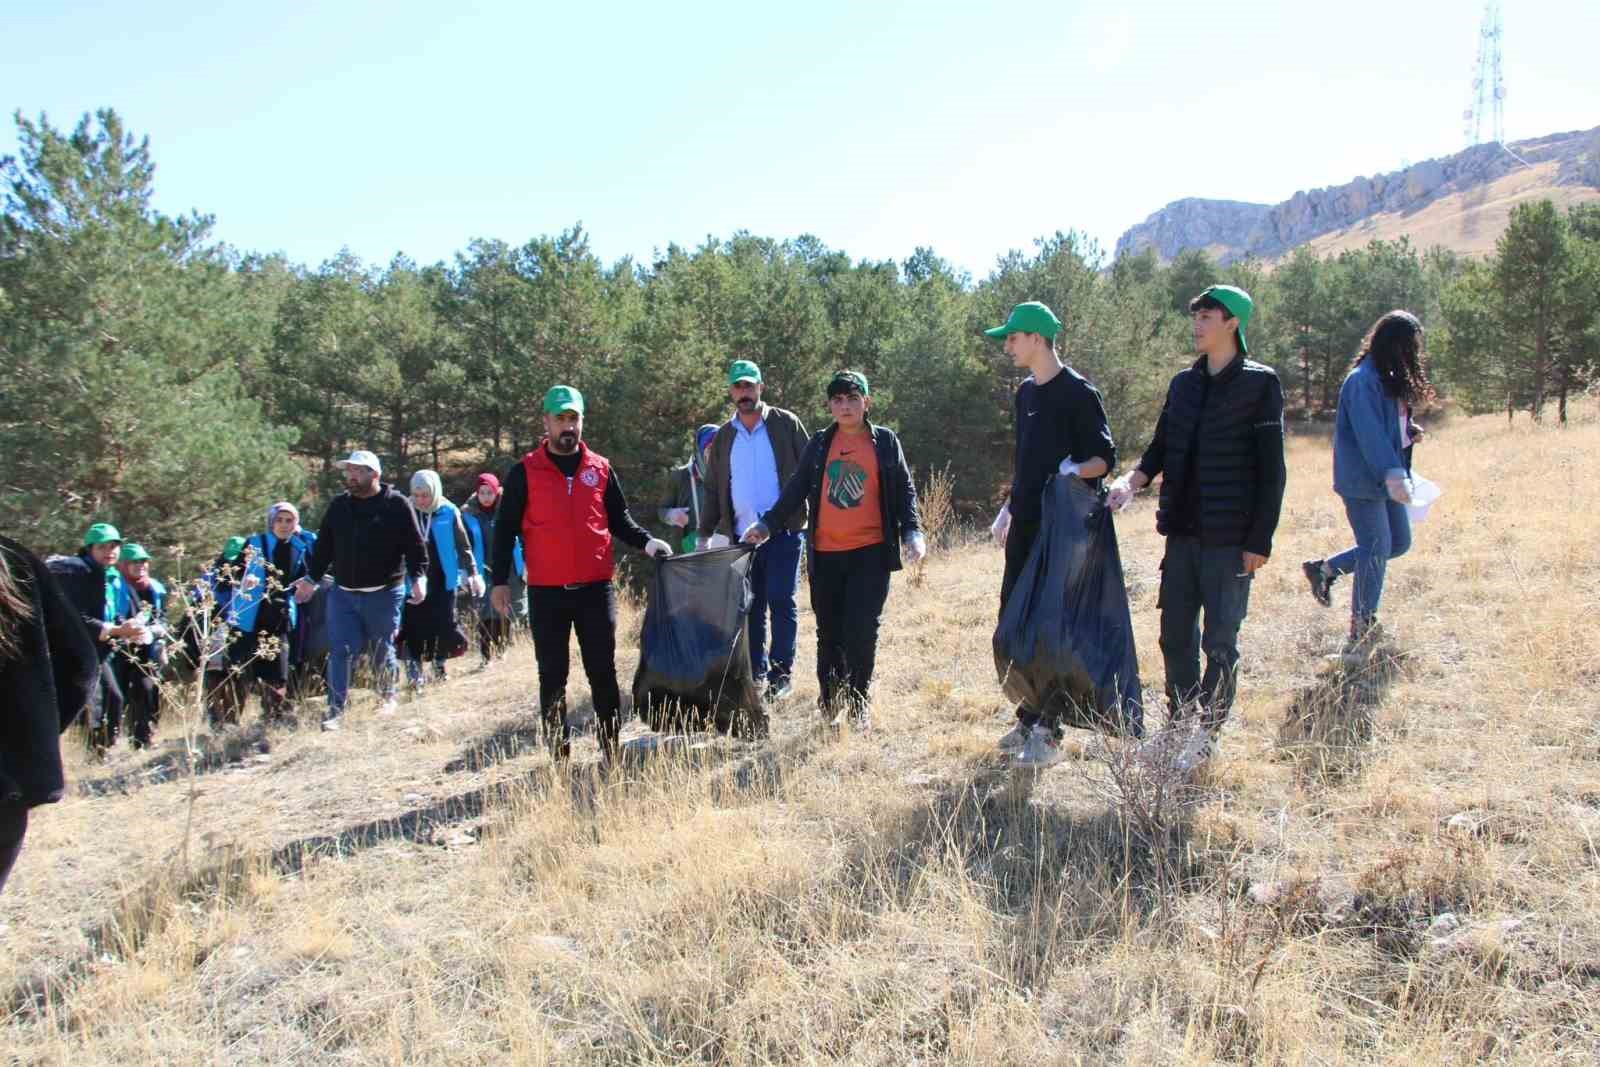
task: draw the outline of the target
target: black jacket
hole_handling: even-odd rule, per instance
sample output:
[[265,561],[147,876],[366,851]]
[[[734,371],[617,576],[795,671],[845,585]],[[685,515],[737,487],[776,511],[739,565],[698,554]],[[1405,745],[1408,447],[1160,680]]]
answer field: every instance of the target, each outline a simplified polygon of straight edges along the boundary
[[106,616],[107,580],[107,569],[94,561],[86,548],[71,556],[51,556],[48,568],[63,595],[86,627],[101,659],[108,658],[114,648],[110,641],[99,641],[99,635]]
[[356,589],[391,586],[407,577],[414,579],[427,573],[428,557],[425,539],[409,498],[389,485],[381,483],[376,497],[363,499],[358,505],[347,491],[332,499],[324,516],[307,568],[309,578],[316,583],[331,568],[336,583],[345,588]]
[[95,645],[73,604],[68,602],[51,573],[38,558],[9,538],[0,537],[0,550],[15,581],[32,606],[32,617],[20,623],[17,634],[20,654],[0,663],[0,804],[20,804],[30,807],[59,800],[66,788],[58,738],[86,704],[100,667]]
[[1192,535],[1211,546],[1238,546],[1243,550],[1269,557],[1286,482],[1282,388],[1274,369],[1239,355],[1216,376],[1208,375],[1204,356],[1172,379],[1154,437],[1137,466],[1150,480],[1162,473],[1156,526],[1163,535]]
[[[901,541],[920,528],[916,489],[900,443],[893,431],[868,422],[879,469],[880,507],[884,525],[884,541],[891,572],[902,569]],[[769,531],[782,530],[794,514],[809,514],[807,546],[808,568],[814,568],[815,525],[819,519],[825,464],[839,425],[835,422],[809,438],[795,472],[782,489],[779,499],[760,519]],[[800,511],[808,505],[809,512]]]

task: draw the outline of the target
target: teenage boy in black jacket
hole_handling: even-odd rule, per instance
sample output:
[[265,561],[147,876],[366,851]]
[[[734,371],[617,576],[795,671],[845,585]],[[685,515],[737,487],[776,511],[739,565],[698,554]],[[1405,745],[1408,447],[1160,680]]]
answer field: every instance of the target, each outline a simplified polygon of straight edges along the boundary
[[[1117,454],[1099,391],[1062,361],[1055,347],[1061,324],[1050,308],[1039,302],[1025,302],[1014,307],[1004,325],[984,331],[988,337],[1004,340],[1004,349],[1017,367],[1031,372],[1019,387],[1014,403],[1015,444],[1014,475],[1008,499],[990,529],[1006,553],[999,601],[1001,615],[1029,557],[1041,525],[1043,489],[1051,477],[1078,477],[1098,490],[1101,478],[1114,466]],[[1062,728],[1057,720],[1043,718],[1038,709],[1018,705],[1016,726],[998,741],[1001,752],[1014,755],[1019,766],[1041,769],[1061,761]]]
[[[1115,510],[1162,474],[1156,518],[1158,532],[1167,537],[1158,602],[1169,714],[1176,724],[1197,710],[1200,729],[1175,747],[1170,739],[1151,739],[1158,752],[1170,747],[1174,767],[1189,772],[1209,759],[1235,697],[1239,631],[1247,612],[1250,586],[1255,572],[1267,562],[1280,513],[1286,478],[1282,388],[1274,369],[1247,359],[1246,328],[1254,303],[1241,288],[1217,285],[1204,290],[1189,305],[1198,360],[1173,378],[1152,440],[1136,468],[1113,484],[1107,504]],[[1202,650],[1207,658],[1203,677],[1199,669]]]
[[337,465],[344,469],[348,491],[334,498],[326,511],[307,568],[307,576],[295,581],[295,599],[304,604],[315,595],[317,584],[331,567],[335,582],[328,595],[327,627],[330,650],[327,672],[328,706],[322,729],[339,730],[347,699],[351,659],[363,651],[369,653],[382,699],[379,715],[394,713],[398,668],[393,647],[410,579],[412,604],[421,603],[426,596],[427,549],[410,498],[380,481],[381,463],[373,453],[359,449]]
[[812,605],[817,627],[817,666],[822,712],[836,724],[847,714],[857,730],[870,727],[870,694],[879,626],[893,571],[901,569],[903,558],[915,564],[926,555],[926,541],[921,534],[914,483],[896,434],[867,420],[870,403],[868,380],[860,372],[839,371],[830,382],[826,393],[834,423],[811,437],[794,472],[775,503],[744,535],[744,542],[759,545],[809,503],[808,565]]

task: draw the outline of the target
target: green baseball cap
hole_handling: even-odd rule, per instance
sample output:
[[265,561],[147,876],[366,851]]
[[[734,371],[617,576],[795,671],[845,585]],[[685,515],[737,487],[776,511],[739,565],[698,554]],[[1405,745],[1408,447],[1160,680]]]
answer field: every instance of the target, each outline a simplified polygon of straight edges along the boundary
[[116,527],[107,523],[97,523],[90,526],[86,532],[83,542],[84,547],[92,546],[105,543],[120,543],[123,539]]
[[748,360],[736,360],[730,367],[728,373],[728,384],[732,385],[742,381],[752,381],[756,383],[762,383],[763,379],[761,370],[755,362]]
[[246,545],[246,538],[239,536],[234,536],[229,538],[224,547],[222,553],[223,559],[234,560],[240,557]]
[[1016,305],[1011,312],[1006,323],[1001,326],[985,330],[986,336],[1002,340],[1013,333],[1022,332],[1034,333],[1053,339],[1063,326],[1053,312],[1041,302],[1031,301]]
[[124,544],[120,553],[119,562],[134,562],[147,561],[151,558],[142,545],[130,542]]
[[1226,308],[1230,316],[1238,319],[1239,348],[1242,354],[1248,354],[1248,349],[1245,337],[1245,330],[1253,310],[1253,300],[1246,291],[1237,287],[1226,285],[1213,285],[1202,291],[1196,299],[1211,297]]
[[870,395],[868,381],[865,375],[859,372],[846,370],[835,372],[827,387],[827,395],[831,400],[832,396],[858,392],[865,398]]
[[543,402],[543,410],[546,414],[557,415],[572,410],[581,416],[585,414],[585,403],[582,394],[574,388],[566,385],[557,385],[550,388],[545,395]]

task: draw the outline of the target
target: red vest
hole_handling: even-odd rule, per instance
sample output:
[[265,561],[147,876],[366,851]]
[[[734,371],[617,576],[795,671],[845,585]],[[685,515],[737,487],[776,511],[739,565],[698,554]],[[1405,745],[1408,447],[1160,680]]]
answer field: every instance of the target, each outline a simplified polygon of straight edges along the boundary
[[611,472],[610,462],[580,442],[578,473],[568,480],[549,458],[543,443],[522,458],[527,482],[527,499],[521,526],[528,586],[557,586],[608,581],[614,576],[614,555],[604,499]]

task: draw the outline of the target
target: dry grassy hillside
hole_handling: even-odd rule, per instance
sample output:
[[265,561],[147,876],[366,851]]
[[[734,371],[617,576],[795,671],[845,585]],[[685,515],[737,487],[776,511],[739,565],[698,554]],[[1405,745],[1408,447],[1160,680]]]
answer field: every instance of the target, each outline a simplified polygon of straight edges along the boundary
[[[598,778],[587,740],[571,777],[558,777],[532,739],[532,654],[457,679],[381,721],[361,703],[340,735],[305,730],[202,738],[191,782],[175,737],[161,751],[72,766],[75,795],[38,813],[13,883],[0,898],[1,1058],[28,1064],[279,1062],[310,1063],[1595,1063],[1600,1053],[1600,572],[1597,410],[1590,403],[1565,431],[1488,418],[1442,425],[1418,451],[1418,467],[1447,489],[1411,554],[1393,565],[1384,610],[1397,647],[1375,674],[1347,679],[1330,663],[1345,618],[1310,601],[1297,565],[1348,540],[1321,439],[1293,442],[1290,493],[1273,560],[1254,585],[1240,705],[1212,770],[1156,823],[1119,791],[1086,734],[1073,741],[1079,755],[1033,782],[1007,775],[991,744],[1008,726],[989,655],[1000,554],[977,543],[934,558],[920,588],[897,576],[882,644],[875,730],[835,739],[812,723],[813,680],[776,712],[773,741],[755,746],[702,738],[635,752],[627,775]],[[1147,687],[1161,682],[1154,596],[1159,548],[1148,497],[1119,519]],[[802,616],[804,668],[814,631]]]
[[1320,257],[1336,256],[1342,251],[1362,249],[1373,240],[1393,241],[1407,236],[1413,247],[1424,250],[1440,246],[1468,256],[1481,257],[1493,254],[1499,236],[1507,229],[1512,210],[1519,205],[1549,198],[1561,212],[1576,204],[1600,200],[1600,189],[1554,183],[1560,164],[1554,161],[1539,163],[1462,192],[1442,196],[1413,211],[1380,212],[1362,220],[1359,224],[1314,238],[1305,244]]

